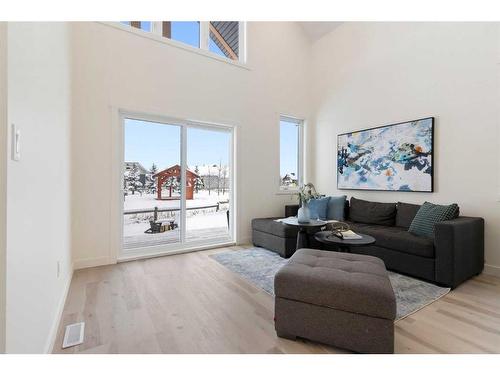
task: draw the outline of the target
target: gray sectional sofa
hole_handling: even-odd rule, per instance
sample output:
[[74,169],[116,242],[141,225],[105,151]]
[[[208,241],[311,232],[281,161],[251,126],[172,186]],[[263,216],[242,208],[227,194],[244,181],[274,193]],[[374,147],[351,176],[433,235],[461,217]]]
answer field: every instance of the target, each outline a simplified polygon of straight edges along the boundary
[[[376,241],[374,245],[354,247],[352,251],[361,254],[376,256],[384,261],[387,269],[419,278],[441,285],[454,288],[469,278],[482,272],[484,265],[484,219],[477,217],[468,217],[460,216],[455,219],[436,223],[434,239],[413,235],[408,229],[420,206],[401,202],[395,203],[394,217],[391,219],[376,217],[380,212],[375,209],[351,210],[346,201],[345,220],[355,232],[365,233],[374,237]],[[276,217],[252,220],[253,245],[276,251],[283,257],[289,257],[295,252],[297,229],[275,221]],[[309,233],[309,247],[324,250],[335,250],[314,240],[314,230]],[[373,206],[384,211],[384,206]],[[371,222],[384,222],[384,225],[375,224]],[[292,211],[289,205],[287,215]],[[372,214],[375,220],[369,219]]]

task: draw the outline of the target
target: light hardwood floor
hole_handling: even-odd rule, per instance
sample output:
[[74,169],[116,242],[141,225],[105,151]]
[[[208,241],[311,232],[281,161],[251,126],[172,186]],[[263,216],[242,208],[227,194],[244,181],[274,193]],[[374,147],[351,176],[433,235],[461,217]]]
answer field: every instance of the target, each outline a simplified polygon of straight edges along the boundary
[[[161,257],[75,271],[54,348],[54,353],[346,353],[342,350],[306,341],[293,341],[277,338],[273,323],[273,298],[265,292],[242,279],[213,260],[208,256],[216,252],[241,249],[241,246],[186,254]],[[500,353],[500,279],[482,275],[468,281],[439,300],[395,324],[395,353]],[[62,350],[61,346],[65,325],[80,321],[86,322],[85,342],[79,346]]]

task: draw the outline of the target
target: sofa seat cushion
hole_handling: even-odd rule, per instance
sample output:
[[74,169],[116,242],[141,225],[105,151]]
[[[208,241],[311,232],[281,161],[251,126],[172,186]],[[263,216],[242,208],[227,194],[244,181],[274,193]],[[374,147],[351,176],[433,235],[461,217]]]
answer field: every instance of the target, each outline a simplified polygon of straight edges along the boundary
[[290,259],[288,263],[279,270],[275,277],[275,296],[290,300],[302,302],[314,305],[391,320],[395,318],[396,308],[394,293],[383,260],[371,256],[307,249],[299,249]]
[[415,235],[409,232],[405,228],[399,227],[392,227],[376,225],[347,222],[354,232],[364,233],[374,237],[376,240],[376,245],[382,247],[413,255],[430,258],[434,258],[434,241],[428,238]]
[[271,234],[276,236],[285,238],[290,237],[296,237],[299,230],[300,229],[296,226],[287,225],[281,222],[276,222],[275,220],[280,218],[258,218],[252,220],[252,229]]

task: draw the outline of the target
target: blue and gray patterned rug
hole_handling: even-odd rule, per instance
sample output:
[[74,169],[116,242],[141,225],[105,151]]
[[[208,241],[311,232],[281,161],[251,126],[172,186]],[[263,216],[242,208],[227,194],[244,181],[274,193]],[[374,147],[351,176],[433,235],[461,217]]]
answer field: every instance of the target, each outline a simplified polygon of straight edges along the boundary
[[[255,247],[255,248],[217,253],[210,256],[219,263],[270,294],[274,296],[274,274],[288,261],[275,253],[265,249]],[[416,279],[389,271],[389,276],[396,296],[397,306],[397,321],[417,311],[447,294],[451,290],[448,288],[444,288]]]

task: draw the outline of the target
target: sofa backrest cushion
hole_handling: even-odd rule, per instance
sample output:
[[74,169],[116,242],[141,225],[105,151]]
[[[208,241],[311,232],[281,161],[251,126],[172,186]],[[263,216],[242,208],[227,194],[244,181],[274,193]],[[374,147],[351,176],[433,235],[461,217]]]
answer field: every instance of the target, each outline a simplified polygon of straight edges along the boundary
[[390,226],[395,226],[396,209],[396,203],[385,203],[373,202],[357,199],[351,196],[349,212],[349,219],[354,222]]
[[329,200],[328,205],[327,220],[334,220],[341,221],[345,220],[346,195],[340,196],[330,196],[330,200]]
[[320,197],[322,198],[311,199],[308,203],[307,205],[309,209],[311,218],[313,219],[317,219],[326,220],[327,218],[328,209],[328,205],[330,198],[331,197]]
[[438,205],[428,202],[424,202],[412,222],[408,231],[413,234],[429,238],[434,238],[434,228],[436,223],[457,218],[459,214],[459,208],[456,203],[449,205]]
[[396,219],[395,225],[398,227],[402,227],[408,229],[421,206],[421,205],[406,203],[402,202],[398,202],[396,206],[397,211],[396,215]]

